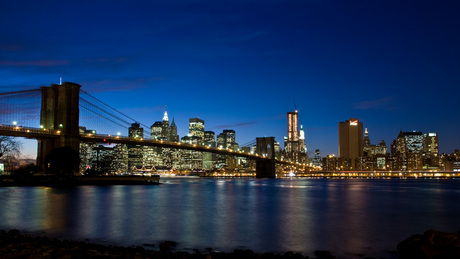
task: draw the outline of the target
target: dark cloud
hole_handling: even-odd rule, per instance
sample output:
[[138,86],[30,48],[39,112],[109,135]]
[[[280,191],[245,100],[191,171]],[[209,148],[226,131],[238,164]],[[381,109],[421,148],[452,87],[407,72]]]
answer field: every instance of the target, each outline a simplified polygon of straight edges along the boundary
[[41,67],[60,66],[70,64],[70,60],[48,60],[44,59],[46,60],[26,60],[22,61],[16,60],[0,60],[0,66],[10,66],[17,67],[32,66]]
[[128,91],[147,87],[148,84],[152,82],[165,79],[162,77],[153,77],[149,78],[145,78],[129,80],[130,79],[109,79],[89,81],[84,81],[80,84],[85,87],[91,93],[109,92],[116,91]]
[[353,105],[354,108],[360,110],[374,109],[389,110],[393,110],[395,109],[393,103],[393,101],[394,97],[385,97],[383,98],[378,99],[374,100],[371,100],[355,103]]
[[213,127],[216,129],[228,129],[241,127],[245,127],[255,125],[259,123],[255,121],[250,121],[248,122],[239,123],[235,124],[220,125]]

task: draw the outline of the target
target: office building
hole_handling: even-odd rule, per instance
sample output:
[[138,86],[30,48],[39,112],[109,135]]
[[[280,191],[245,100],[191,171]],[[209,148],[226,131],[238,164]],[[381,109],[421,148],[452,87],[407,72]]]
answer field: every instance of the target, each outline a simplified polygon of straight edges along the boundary
[[179,142],[179,135],[177,133],[177,127],[175,123],[174,118],[173,118],[172,122],[169,128],[169,133],[168,140],[174,142]]
[[168,140],[167,139],[169,135],[169,120],[168,116],[167,111],[165,111],[164,116],[162,122],[162,129],[161,136],[164,140]]
[[285,149],[286,153],[291,154],[297,153],[300,149],[299,144],[299,140],[300,136],[298,128],[298,111],[296,110],[293,112],[288,112],[287,115],[287,121],[288,135],[285,141]]
[[423,164],[424,137],[422,132],[418,131],[404,132],[401,130],[395,142],[394,150],[394,154],[397,158],[397,166],[399,170],[422,170]]
[[163,123],[161,121],[157,121],[151,126],[150,131],[151,129],[151,134],[150,138],[153,140],[160,140],[162,139],[162,135]]
[[[204,137],[204,120],[202,120],[198,118],[190,118],[189,121],[189,133],[194,136],[199,137],[202,141]],[[201,144],[203,143],[198,143]]]
[[423,149],[424,159],[424,169],[437,169],[439,166],[439,155],[438,138],[438,134],[436,133],[425,133],[424,136],[424,145]]
[[350,159],[350,170],[356,170],[356,159],[363,156],[363,125],[358,119],[354,118],[338,124],[339,134],[339,158]]
[[[143,167],[143,146],[139,145],[128,145],[128,172],[132,173],[134,167],[139,168]],[[138,139],[142,139],[143,137],[143,128],[141,128],[139,123],[133,123],[129,129],[129,130],[128,134],[129,138]]]

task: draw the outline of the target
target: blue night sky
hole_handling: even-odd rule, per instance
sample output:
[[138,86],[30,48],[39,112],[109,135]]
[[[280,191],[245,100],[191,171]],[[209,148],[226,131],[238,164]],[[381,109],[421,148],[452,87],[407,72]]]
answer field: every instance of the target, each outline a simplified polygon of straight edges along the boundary
[[368,129],[372,145],[384,138],[388,146],[400,131],[438,132],[441,152],[449,153],[460,147],[460,121],[458,105],[460,74],[460,1],[331,1],[325,0],[271,1],[44,1],[0,1],[0,92],[37,88],[59,82],[59,78],[82,85],[82,89],[146,125],[162,119],[166,107],[171,120],[174,116],[180,138],[188,133],[188,119],[195,116],[205,120],[205,129],[220,133],[224,129],[234,129],[240,144],[265,136],[274,136],[281,145],[287,132],[287,112],[294,110],[294,98],[299,112],[299,122],[306,129],[306,143],[311,157],[315,149],[320,149],[322,156],[338,153],[338,122],[357,117]]

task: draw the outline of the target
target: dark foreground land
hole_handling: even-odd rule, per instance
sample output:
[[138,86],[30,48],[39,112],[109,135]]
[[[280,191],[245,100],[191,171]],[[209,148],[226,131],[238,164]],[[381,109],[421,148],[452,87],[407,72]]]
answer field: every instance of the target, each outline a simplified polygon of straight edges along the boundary
[[[131,258],[136,259],[147,258],[186,259],[190,258],[197,259],[226,259],[231,258],[254,259],[293,259],[310,258],[299,253],[287,252],[283,254],[268,253],[258,254],[250,250],[235,250],[230,253],[216,252],[209,248],[204,251],[193,249],[192,252],[174,251],[176,243],[172,241],[166,241],[161,243],[157,246],[150,244],[143,244],[145,246],[127,247],[97,244],[79,241],[74,241],[64,240],[36,235],[24,234],[17,230],[12,230],[8,231],[0,230],[0,258],[4,259],[23,258],[43,258],[52,259],[83,258],[87,259],[94,258]],[[417,234],[410,237],[398,244],[398,254],[395,254],[395,258],[444,259],[449,259],[460,258],[460,234],[454,233],[446,233],[430,230],[421,235]],[[323,259],[342,258],[334,256],[330,251],[315,251],[315,258]],[[375,257],[366,257],[362,254],[361,258],[370,259]],[[143,247],[152,247],[147,249]]]

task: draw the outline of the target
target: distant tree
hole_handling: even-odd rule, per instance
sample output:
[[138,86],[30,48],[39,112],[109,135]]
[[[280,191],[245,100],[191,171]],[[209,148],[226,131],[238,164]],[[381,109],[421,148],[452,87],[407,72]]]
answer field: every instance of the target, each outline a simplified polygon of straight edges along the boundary
[[12,172],[14,176],[19,177],[27,177],[32,176],[32,175],[37,173],[42,172],[42,168],[34,164],[27,164],[29,165],[22,166]]
[[18,157],[20,153],[21,146],[21,142],[15,141],[13,137],[7,136],[0,136],[0,159],[7,156]]
[[74,172],[78,170],[80,161],[79,153],[75,150],[69,147],[60,147],[52,150],[50,152],[45,158],[45,163],[48,165],[45,172],[55,174],[61,176],[72,176]]

